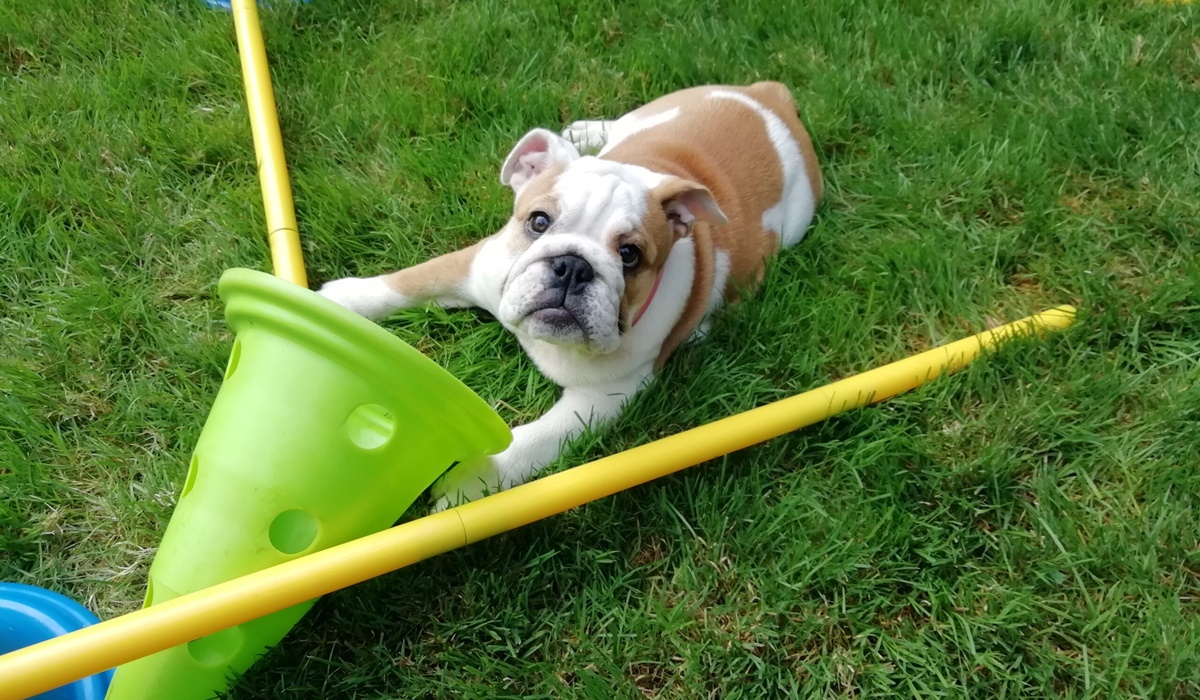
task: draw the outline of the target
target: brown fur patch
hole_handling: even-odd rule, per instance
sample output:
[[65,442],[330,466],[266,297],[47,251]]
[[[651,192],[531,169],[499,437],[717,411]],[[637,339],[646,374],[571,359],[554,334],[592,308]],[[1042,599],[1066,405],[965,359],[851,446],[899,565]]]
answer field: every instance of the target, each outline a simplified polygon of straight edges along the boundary
[[456,292],[467,277],[475,256],[488,239],[486,238],[468,247],[437,257],[412,267],[403,269],[383,276],[383,280],[391,289],[412,299],[431,300]]

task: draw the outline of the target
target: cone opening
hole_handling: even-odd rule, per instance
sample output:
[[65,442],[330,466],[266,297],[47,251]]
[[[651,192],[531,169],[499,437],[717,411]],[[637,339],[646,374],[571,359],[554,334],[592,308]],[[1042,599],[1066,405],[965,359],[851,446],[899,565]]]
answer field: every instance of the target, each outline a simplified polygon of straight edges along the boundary
[[280,552],[288,555],[299,554],[312,546],[319,532],[319,523],[315,517],[303,510],[295,509],[285,511],[274,518],[269,528],[269,539],[273,547]]
[[187,643],[188,653],[195,661],[204,666],[211,667],[217,667],[227,664],[239,651],[243,643],[243,633],[239,627],[233,627]]
[[[461,442],[466,453],[493,454],[503,450],[511,440],[511,434],[503,420],[477,395],[438,365],[418,351],[370,321],[309,290],[260,272],[243,269],[230,269],[221,277],[220,292],[226,303],[226,316],[232,329],[239,334],[251,330],[278,335],[328,359],[332,364],[352,372],[381,391],[391,394],[399,404],[418,402],[435,408],[439,422]],[[368,442],[382,440],[377,426],[358,431]],[[237,372],[240,352],[236,342],[231,357],[231,371]],[[361,416],[363,425],[378,424],[374,415]]]
[[347,435],[352,443],[363,450],[376,450],[385,446],[393,437],[395,430],[395,421],[391,413],[385,407],[375,404],[364,404],[355,409],[348,417],[345,424]]

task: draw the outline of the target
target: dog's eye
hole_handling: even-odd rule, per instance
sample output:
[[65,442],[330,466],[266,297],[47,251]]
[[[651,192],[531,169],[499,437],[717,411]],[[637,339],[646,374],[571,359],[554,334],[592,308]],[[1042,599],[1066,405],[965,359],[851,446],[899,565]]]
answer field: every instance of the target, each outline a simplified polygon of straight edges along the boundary
[[637,246],[631,245],[624,245],[618,250],[625,268],[628,270],[634,270],[641,262],[641,251]]
[[530,216],[527,222],[527,228],[529,232],[536,235],[541,234],[547,231],[551,224],[551,219],[547,213],[540,211],[535,211]]

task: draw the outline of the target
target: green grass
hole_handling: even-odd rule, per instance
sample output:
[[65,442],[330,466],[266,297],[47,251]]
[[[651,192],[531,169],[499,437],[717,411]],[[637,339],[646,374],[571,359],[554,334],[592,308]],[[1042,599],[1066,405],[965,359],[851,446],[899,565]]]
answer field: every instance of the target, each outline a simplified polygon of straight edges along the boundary
[[[313,282],[411,264],[496,229],[511,206],[496,171],[509,146],[529,127],[618,114],[678,86],[777,78],[792,86],[828,176],[828,198],[807,241],[779,258],[757,300],[724,314],[709,342],[686,349],[615,427],[585,436],[562,461],[572,465],[767,402],[1063,302],[1081,306],[1079,325],[1058,337],[1015,344],[952,379],[330,596],[232,691],[230,698],[765,697],[1200,697],[1200,15],[1195,7],[1118,2],[764,3],[317,0],[263,16],[306,252]],[[192,0],[168,2],[20,0],[0,4],[0,576],[70,593],[106,618],[133,610],[231,345],[214,285],[225,267],[266,267],[260,199],[230,17]],[[515,423],[539,414],[556,396],[508,336],[478,313],[412,309],[385,325],[451,370]]]

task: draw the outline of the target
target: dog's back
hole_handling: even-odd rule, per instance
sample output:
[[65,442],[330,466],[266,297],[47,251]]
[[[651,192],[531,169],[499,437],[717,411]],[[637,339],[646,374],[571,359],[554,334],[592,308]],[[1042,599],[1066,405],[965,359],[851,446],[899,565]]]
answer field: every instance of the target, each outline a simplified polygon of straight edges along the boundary
[[745,87],[705,86],[682,90],[654,101],[614,122],[600,157],[690,179],[708,188],[728,220],[725,225],[698,225],[692,235],[696,251],[692,296],[659,355],[660,364],[685,340],[698,331],[703,333],[708,315],[724,300],[736,301],[740,290],[753,289],[762,279],[766,260],[781,247],[799,243],[810,225],[824,186],[811,140],[797,114],[793,98],[784,84],[762,81]]
[[730,223],[710,228],[714,247],[730,256],[728,282],[735,286],[751,285],[761,277],[763,261],[783,246],[790,246],[801,240],[810,223],[824,187],[810,137],[798,117],[793,99],[787,88],[778,82],[762,82],[743,87],[707,86],[685,89],[654,101],[614,122],[601,157],[689,178],[709,188]]

